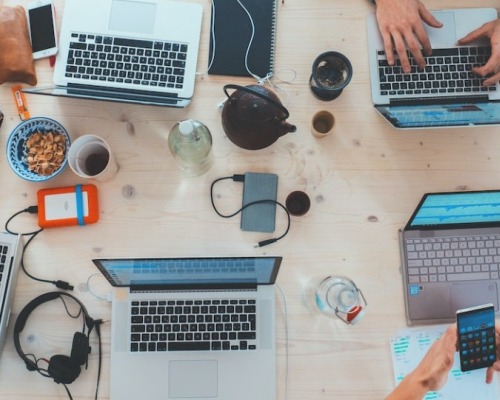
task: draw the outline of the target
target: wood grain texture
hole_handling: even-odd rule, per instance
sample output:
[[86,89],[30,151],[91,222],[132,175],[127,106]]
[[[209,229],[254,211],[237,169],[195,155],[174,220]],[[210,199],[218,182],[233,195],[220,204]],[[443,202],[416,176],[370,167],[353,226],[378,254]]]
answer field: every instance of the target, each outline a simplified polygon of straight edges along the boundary
[[[120,168],[114,180],[97,184],[99,191],[100,221],[96,225],[45,230],[31,244],[26,255],[26,267],[36,276],[66,280],[75,285],[75,292],[94,317],[110,318],[110,305],[88,294],[85,284],[89,275],[96,271],[90,259],[98,257],[138,257],[277,254],[285,257],[278,281],[287,296],[290,331],[290,376],[289,399],[382,399],[394,386],[389,345],[390,337],[406,326],[397,232],[404,226],[424,192],[436,191],[497,189],[500,176],[500,132],[498,127],[400,132],[392,129],[375,111],[371,104],[365,16],[374,9],[367,0],[287,0],[279,5],[276,58],[277,77],[287,81],[293,68],[297,75],[293,83],[279,83],[279,95],[290,111],[289,122],[297,125],[297,132],[287,134],[270,147],[254,152],[235,147],[224,134],[217,105],[224,99],[223,86],[228,83],[251,84],[253,79],[204,75],[197,78],[194,101],[184,110],[28,95],[26,100],[32,116],[46,116],[63,123],[73,140],[84,134],[100,135],[110,144]],[[294,190],[303,190],[312,198],[309,214],[292,219],[291,231],[284,240],[263,249],[253,249],[256,242],[270,237],[264,233],[241,232],[239,218],[221,219],[211,210],[208,188],[215,178],[249,171],[279,174],[278,199],[282,201]],[[361,288],[369,304],[364,318],[356,327],[310,313],[303,302],[303,286],[312,277],[332,274],[348,275]],[[213,135],[215,164],[206,175],[196,178],[181,178],[168,150],[167,137],[175,122],[190,117],[206,123]],[[70,352],[72,336],[80,325],[66,316],[61,305],[54,302],[36,311],[23,333],[23,347],[41,357]],[[64,388],[26,369],[13,348],[11,323],[8,340],[0,359],[0,399],[66,399]],[[353,63],[354,77],[339,99],[323,103],[312,96],[308,84],[312,63],[318,54],[333,49],[346,55]],[[69,168],[53,180],[38,185],[21,180],[10,169],[4,156],[0,156],[0,222],[17,211],[35,203],[37,189],[82,184]],[[283,300],[277,293],[277,357],[278,399],[285,400],[286,342]],[[12,84],[0,85],[0,104],[6,118],[0,130],[0,148],[5,149],[9,133],[19,122],[11,91]],[[97,344],[95,340],[89,368],[69,387],[75,399],[93,399],[97,369]],[[54,288],[30,280],[21,272],[11,322],[31,299]],[[216,202],[224,213],[238,208],[241,203],[242,185],[226,181],[215,187]],[[309,129],[311,116],[323,108],[336,115],[335,133],[324,139],[315,139]],[[204,71],[207,65],[211,2],[198,0],[205,7],[198,70]],[[429,0],[424,2],[432,9],[475,6],[500,7],[494,0]],[[104,360],[99,399],[109,397],[109,326],[103,326]],[[47,59],[35,61],[40,86],[51,84],[53,74]],[[36,223],[35,216],[23,215],[11,227],[20,231],[32,230]],[[278,208],[276,236],[286,228],[285,218]],[[62,19],[64,0],[55,0],[59,27]],[[2,5],[25,5],[30,1],[4,0]]]

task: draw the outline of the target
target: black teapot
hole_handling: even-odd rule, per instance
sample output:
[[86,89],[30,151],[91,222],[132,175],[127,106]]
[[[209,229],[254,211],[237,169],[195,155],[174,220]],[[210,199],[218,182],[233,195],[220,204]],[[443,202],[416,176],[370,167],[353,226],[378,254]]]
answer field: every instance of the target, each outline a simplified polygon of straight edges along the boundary
[[[271,90],[259,85],[242,86],[230,84],[224,86],[224,92],[228,98],[225,103],[222,112],[222,122],[223,128],[227,136],[233,143],[242,148],[250,150],[255,150],[262,149],[271,145],[282,136],[288,133],[296,131],[296,126],[292,125],[285,121],[289,116],[289,112],[282,104],[278,97]],[[229,89],[236,89],[230,96],[227,90]]]

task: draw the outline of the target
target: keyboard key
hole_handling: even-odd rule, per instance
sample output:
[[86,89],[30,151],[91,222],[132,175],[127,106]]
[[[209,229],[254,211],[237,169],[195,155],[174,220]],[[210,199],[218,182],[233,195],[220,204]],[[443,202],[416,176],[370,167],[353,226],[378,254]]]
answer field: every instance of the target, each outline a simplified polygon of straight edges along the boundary
[[202,342],[198,341],[194,341],[190,342],[169,342],[168,345],[168,350],[171,351],[197,351],[210,350],[211,346],[210,342],[206,341]]
[[476,272],[478,273],[473,273],[451,274],[447,275],[447,281],[460,281],[479,280],[486,280],[490,279],[490,274],[487,272]]

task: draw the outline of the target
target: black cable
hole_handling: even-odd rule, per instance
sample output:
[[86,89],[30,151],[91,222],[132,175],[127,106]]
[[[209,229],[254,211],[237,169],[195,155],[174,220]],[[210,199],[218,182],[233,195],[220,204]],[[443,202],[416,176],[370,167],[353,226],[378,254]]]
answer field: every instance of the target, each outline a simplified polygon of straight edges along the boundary
[[30,243],[39,233],[43,231],[43,227],[35,231],[24,233],[18,233],[10,230],[8,226],[11,221],[17,216],[21,214],[26,212],[32,214],[38,214],[38,206],[31,206],[16,213],[9,218],[5,224],[5,229],[9,234],[16,235],[27,236],[32,235],[24,245],[21,256],[21,267],[25,274],[30,278],[36,281],[54,284],[57,287],[64,290],[73,290],[73,286],[72,286],[67,282],[59,280],[55,281],[36,277],[29,273],[26,269],[24,263],[24,256],[27,248]]
[[284,233],[280,237],[264,240],[259,242],[255,247],[263,247],[276,242],[286,236],[289,231],[291,223],[290,215],[286,207],[278,201],[269,199],[253,201],[246,204],[234,213],[227,215],[221,214],[217,209],[214,202],[213,191],[215,184],[223,180],[231,179],[236,182],[244,182],[244,175],[238,174],[234,174],[236,175],[225,177],[219,178],[212,182],[210,190],[210,197],[212,206],[215,212],[221,217],[225,218],[229,218],[233,217],[237,215],[245,209],[253,205],[266,203],[270,203],[278,205],[286,212],[287,218],[287,227]]
[[104,322],[100,319],[94,321],[95,323],[95,327],[96,333],[98,337],[99,355],[98,366],[98,373],[96,387],[95,400],[97,400],[98,396],[98,392],[100,380],[101,371],[102,359],[102,347],[100,326]]
[[65,388],[70,400],[73,400],[73,398],[66,384],[63,383],[63,385]]

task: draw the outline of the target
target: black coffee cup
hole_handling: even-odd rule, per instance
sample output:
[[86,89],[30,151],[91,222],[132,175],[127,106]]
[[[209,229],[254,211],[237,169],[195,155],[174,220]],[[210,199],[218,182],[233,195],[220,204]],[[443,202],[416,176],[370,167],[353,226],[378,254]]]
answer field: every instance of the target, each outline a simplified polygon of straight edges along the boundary
[[286,199],[285,205],[289,213],[294,216],[303,216],[309,211],[311,204],[309,196],[305,192],[299,191],[295,191],[290,193]]
[[331,51],[320,54],[315,60],[312,67],[312,72],[309,83],[312,93],[319,99],[325,101],[329,101],[338,97],[351,80],[353,73],[352,65],[348,59],[342,54],[334,51]]

